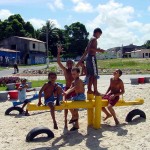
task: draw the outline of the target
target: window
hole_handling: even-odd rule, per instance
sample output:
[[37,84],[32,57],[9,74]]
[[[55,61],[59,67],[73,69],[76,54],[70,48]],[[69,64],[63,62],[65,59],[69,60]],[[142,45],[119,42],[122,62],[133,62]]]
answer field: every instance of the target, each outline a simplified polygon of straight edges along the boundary
[[33,43],[33,49],[35,49],[35,43]]
[[148,56],[148,53],[145,53],[145,56]]

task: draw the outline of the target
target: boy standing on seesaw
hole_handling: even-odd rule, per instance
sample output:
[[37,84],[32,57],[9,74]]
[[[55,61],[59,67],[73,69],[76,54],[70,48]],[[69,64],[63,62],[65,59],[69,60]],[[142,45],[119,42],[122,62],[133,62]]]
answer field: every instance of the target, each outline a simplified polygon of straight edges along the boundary
[[[72,76],[74,80],[71,85],[69,89],[66,91],[65,91],[63,95],[66,96],[70,94],[70,93],[74,91],[76,94],[75,96],[70,99],[76,101],[81,101],[86,99],[86,97],[84,93],[85,91],[83,81],[79,78],[80,74],[80,69],[76,67],[77,68],[73,68],[71,71]],[[70,121],[69,120],[70,125],[72,123],[74,123],[73,127],[69,130],[71,131],[78,130],[79,128],[78,118],[79,119],[78,109],[71,109],[72,117]]]
[[120,78],[121,74],[122,76],[122,71],[119,69],[118,69],[114,71],[113,75],[114,77],[110,79],[110,85],[107,91],[103,97],[103,99],[107,99],[108,101],[108,110],[104,107],[103,106],[102,111],[106,114],[106,118],[105,116],[104,121],[113,116],[116,126],[117,124],[118,126],[119,122],[116,116],[116,114],[113,108],[114,105],[118,102],[119,98],[120,95],[124,94],[125,90],[124,91],[124,86],[123,82]]
[[57,78],[57,74],[55,72],[51,72],[48,74],[48,78],[49,82],[44,84],[40,91],[39,92],[39,100],[38,105],[39,107],[42,103],[41,102],[42,92],[44,92],[45,105],[49,106],[50,107],[50,111],[54,126],[54,129],[58,129],[57,123],[55,117],[55,110],[54,103],[56,99],[56,105],[59,105],[59,101],[63,100],[62,99],[62,92],[63,92],[62,88],[55,83]]
[[[59,66],[63,71],[65,77],[66,83],[65,91],[69,89],[73,80],[74,80],[71,74],[71,71],[74,65],[74,62],[71,60],[67,60],[66,65],[66,67],[61,63],[60,54],[62,52],[63,48],[62,49],[61,45],[58,45],[57,47],[58,51],[57,56],[57,62]],[[65,124],[65,128],[69,127],[68,126],[67,124],[67,120],[68,110],[67,109],[64,110]],[[67,100],[71,99],[71,97],[75,96],[75,92],[73,91],[69,93],[66,97],[66,99],[69,99]]]
[[[97,48],[97,39],[101,36],[102,32],[103,31],[99,28],[96,28],[93,33],[93,37],[90,40],[87,46],[83,55],[80,60],[76,66],[79,66],[84,59],[87,54],[86,63],[87,72],[88,82],[89,80],[88,85],[88,92],[86,93],[93,94],[96,96],[100,96],[101,95],[98,91],[97,86],[97,82],[98,70],[97,66],[96,53],[99,52],[103,52],[101,53],[106,52],[103,49]],[[92,91],[92,84],[94,88],[94,91]]]
[[[26,92],[35,91],[35,89],[30,89],[29,91],[28,86],[29,85],[25,82],[28,81],[24,78],[25,79],[21,79],[21,83],[19,87],[18,88],[18,98],[20,102],[23,102],[22,108],[24,113],[24,107],[31,101],[27,100],[26,96]],[[30,115],[26,109],[25,115],[28,116]]]

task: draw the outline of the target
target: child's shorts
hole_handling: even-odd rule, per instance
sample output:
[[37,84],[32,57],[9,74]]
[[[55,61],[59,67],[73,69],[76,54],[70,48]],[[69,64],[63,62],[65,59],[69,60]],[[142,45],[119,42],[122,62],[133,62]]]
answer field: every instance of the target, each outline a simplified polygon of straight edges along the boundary
[[104,96],[103,99],[107,99],[109,104],[111,104],[113,106],[118,102],[119,98],[119,96],[117,96],[113,99],[110,98],[110,96],[114,94],[111,93],[109,94]]
[[[50,102],[53,106],[56,99],[57,101],[57,97],[54,97],[53,95],[51,96],[47,99],[46,99],[44,103],[46,104],[44,105],[48,105]],[[63,97],[62,99],[62,95],[61,95],[58,97],[58,101],[62,101]]]
[[71,98],[71,100],[77,101],[81,101],[86,99],[86,97],[84,93],[80,93],[82,94],[77,94],[77,95]]

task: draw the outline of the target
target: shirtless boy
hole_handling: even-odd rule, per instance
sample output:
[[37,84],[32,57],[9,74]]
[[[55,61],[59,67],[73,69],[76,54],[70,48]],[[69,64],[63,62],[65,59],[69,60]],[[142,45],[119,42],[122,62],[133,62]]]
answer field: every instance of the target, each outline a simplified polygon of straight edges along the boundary
[[[61,63],[60,56],[61,51],[62,52],[63,49],[60,44],[57,48],[58,50],[57,58],[57,62],[59,66],[63,71],[65,77],[66,83],[65,91],[69,89],[73,80],[74,80],[72,76],[71,71],[74,65],[74,62],[72,60],[68,60],[66,63],[66,67]],[[68,110],[66,109],[64,110],[65,122],[65,128],[67,128],[67,120]],[[74,91],[72,92],[68,95],[67,94],[66,99],[71,99],[71,97],[75,95],[75,92]]]
[[[103,49],[97,48],[97,39],[101,36],[102,32],[103,31],[99,28],[96,28],[93,33],[93,37],[90,40],[83,55],[77,65],[77,66],[81,64],[81,63],[84,59],[87,54],[86,62],[87,72],[87,76],[89,80],[88,85],[88,92],[89,94],[93,94],[97,96],[101,95],[100,94],[98,91],[97,86],[97,80],[98,72],[97,63],[96,56],[96,52],[103,52],[101,53],[106,52]],[[94,93],[92,90],[92,84],[94,88]]]
[[114,105],[118,102],[119,98],[120,95],[124,94],[125,90],[124,91],[124,86],[123,82],[120,78],[121,74],[122,76],[122,71],[119,69],[118,69],[114,71],[113,75],[114,77],[110,79],[110,85],[107,91],[103,97],[103,99],[107,99],[108,101],[108,111],[104,106],[102,109],[105,114],[106,114],[106,118],[105,116],[104,121],[113,116],[114,120],[116,125],[120,123],[119,122],[116,116],[116,114],[113,108]]
[[48,78],[49,82],[44,84],[40,91],[39,92],[39,100],[38,105],[39,107],[42,103],[41,102],[42,92],[44,92],[45,105],[49,106],[51,111],[50,111],[54,126],[54,129],[58,129],[57,123],[55,117],[55,112],[54,103],[56,99],[56,105],[59,105],[59,101],[63,100],[62,99],[62,93],[63,91],[60,86],[58,86],[55,82],[57,78],[57,76],[55,72],[51,72],[48,74]]
[[[86,98],[84,93],[85,91],[83,81],[79,78],[80,74],[80,69],[76,67],[77,68],[73,68],[71,72],[72,74],[72,78],[73,76],[74,80],[71,85],[69,89],[68,90],[64,92],[64,96],[65,96],[69,94],[74,91],[75,91],[76,95],[77,96],[72,97],[71,100],[78,101],[85,100]],[[74,126],[69,130],[71,131],[78,130],[79,128],[78,118],[79,118],[78,110],[77,109],[73,109],[71,110],[70,110],[72,114],[72,118],[71,119],[69,122],[70,123],[75,123]]]

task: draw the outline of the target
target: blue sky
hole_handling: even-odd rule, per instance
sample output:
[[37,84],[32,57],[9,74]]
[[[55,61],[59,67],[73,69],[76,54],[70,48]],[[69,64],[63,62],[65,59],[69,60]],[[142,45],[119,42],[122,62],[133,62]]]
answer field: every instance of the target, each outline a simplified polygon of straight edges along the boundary
[[66,25],[69,25],[74,22],[78,21],[82,23],[86,26],[87,30],[92,37],[92,32],[95,27],[100,27],[103,31],[103,35],[98,41],[98,46],[105,49],[118,46],[131,44],[135,44],[140,45],[144,43],[148,40],[150,40],[150,0],[143,0],[145,1],[139,0],[0,0],[0,19],[3,20],[9,16],[13,14],[19,14],[23,17],[25,21],[30,21],[35,28],[40,28],[44,23],[45,25],[46,20],[50,20],[55,23],[56,27],[62,28]]

